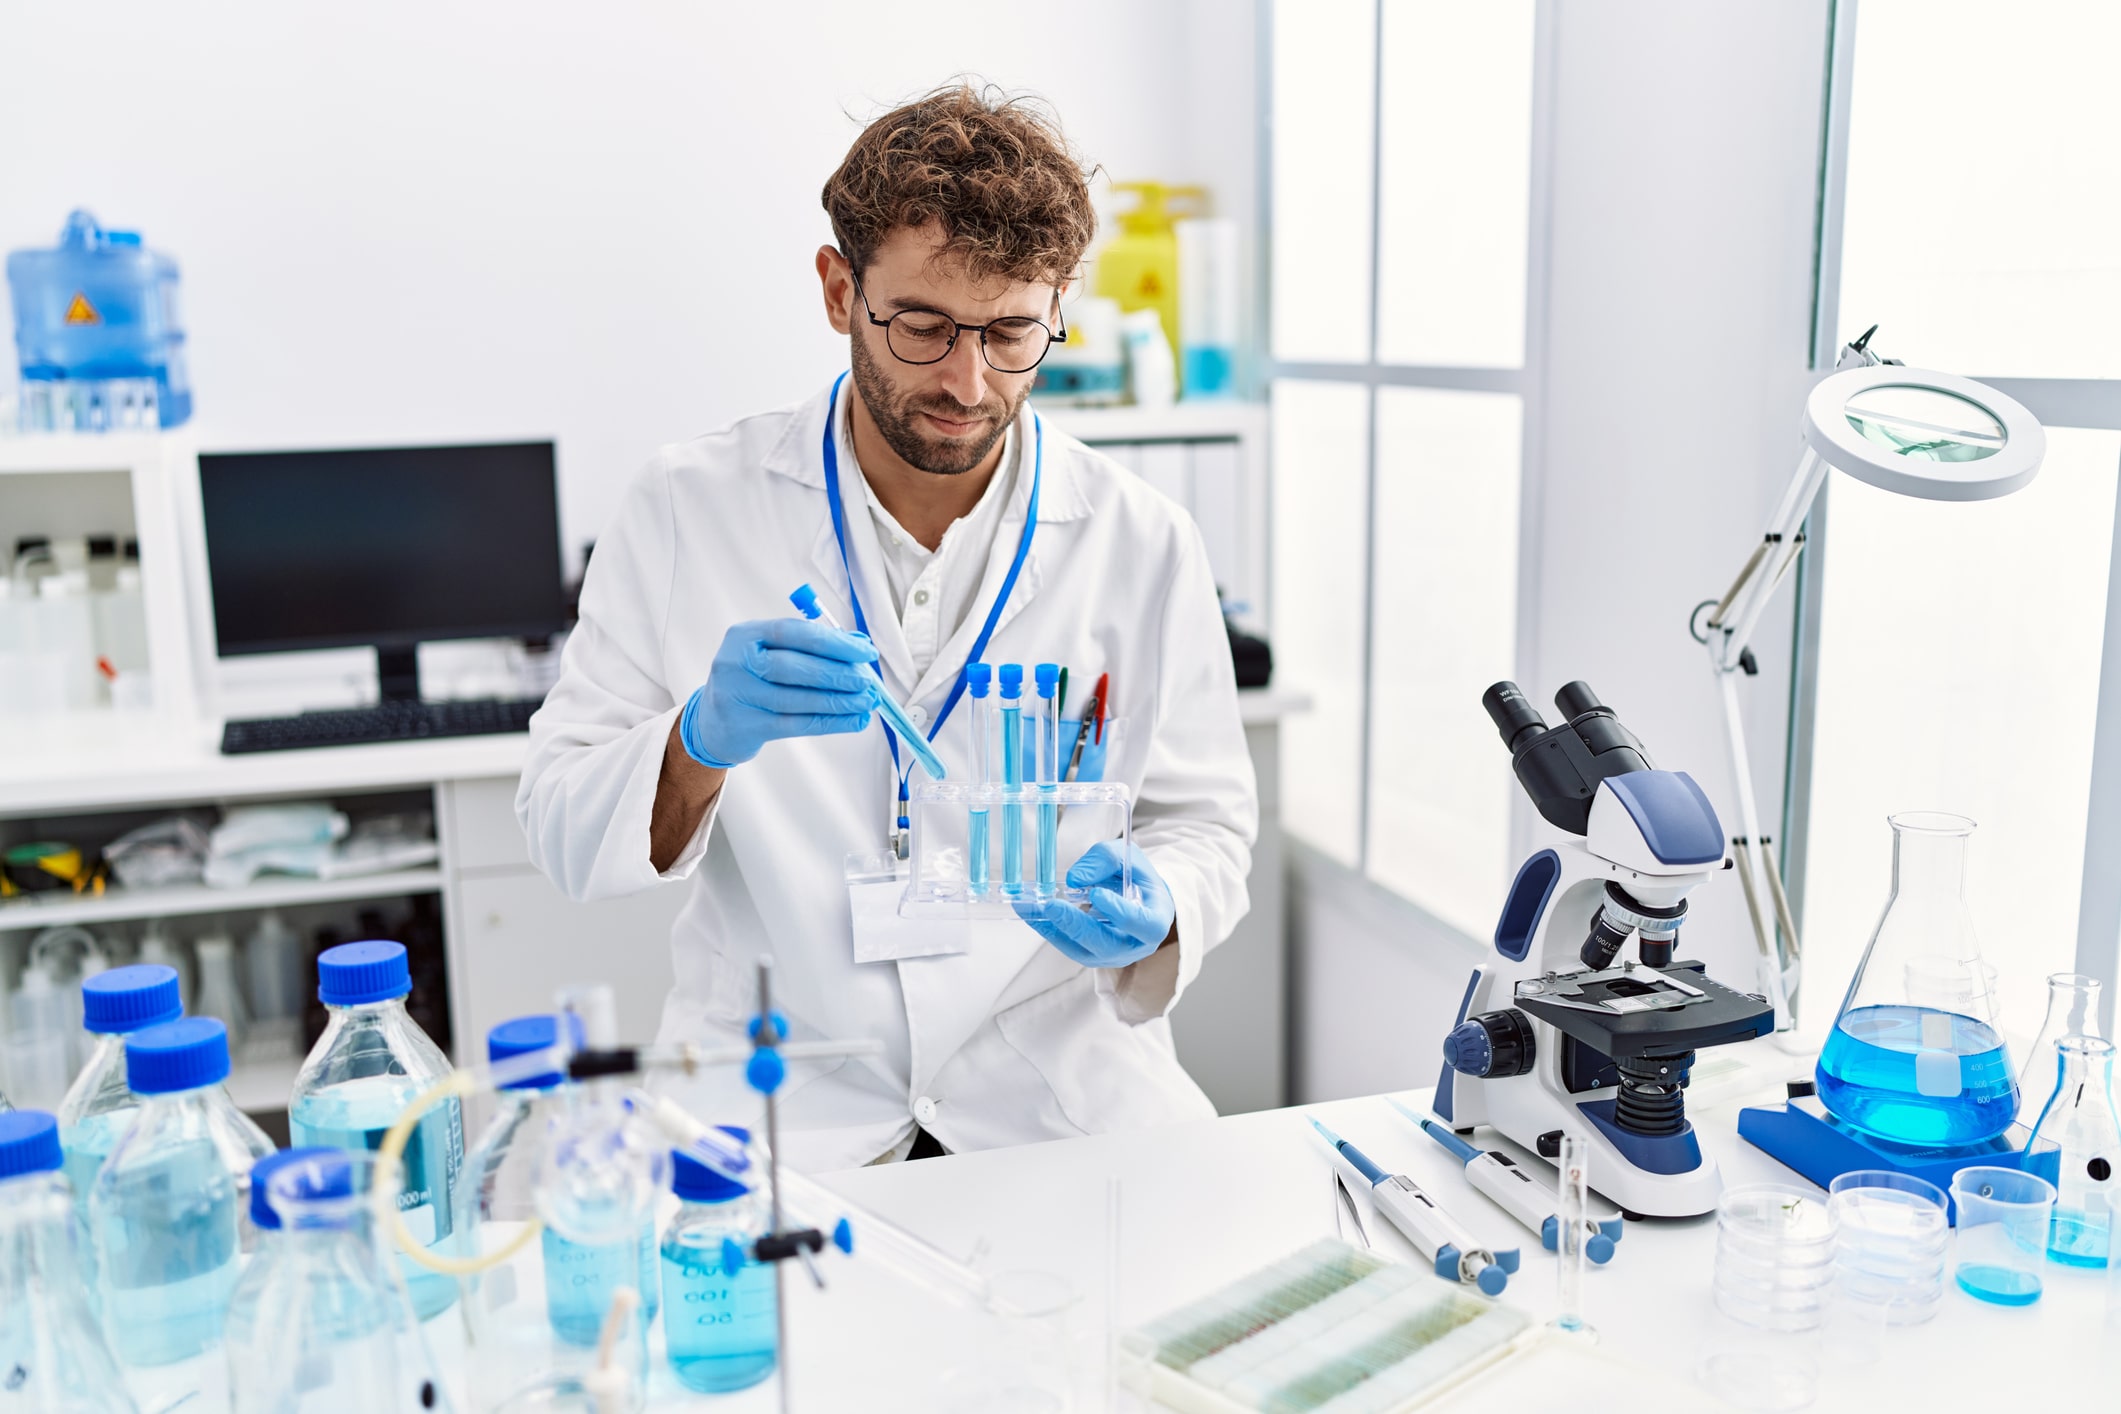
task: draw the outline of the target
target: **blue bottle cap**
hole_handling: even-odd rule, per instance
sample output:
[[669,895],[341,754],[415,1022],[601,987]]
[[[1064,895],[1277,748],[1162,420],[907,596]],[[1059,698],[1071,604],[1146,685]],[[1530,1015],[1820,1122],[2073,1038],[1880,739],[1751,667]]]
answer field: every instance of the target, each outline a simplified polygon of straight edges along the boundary
[[55,1116],[42,1110],[22,1110],[0,1113],[0,1179],[60,1170],[63,1164],[63,1151]]
[[1005,699],[1017,699],[1021,697],[1023,678],[1023,667],[1019,664],[1002,664],[999,669],[1000,696]]
[[971,696],[977,699],[987,697],[991,689],[993,674],[991,665],[984,662],[977,662],[966,665],[965,677]]
[[1057,664],[1043,663],[1036,665],[1034,670],[1035,682],[1038,694],[1041,698],[1049,698],[1055,695],[1060,670]]
[[101,1034],[122,1034],[177,1019],[182,1015],[178,975],[172,967],[158,964],[138,964],[106,970],[82,982],[84,1029]]
[[254,1225],[261,1230],[279,1230],[282,1226],[281,1217],[269,1201],[270,1180],[275,1173],[296,1163],[308,1164],[295,1185],[298,1196],[310,1199],[348,1198],[352,1196],[352,1166],[345,1152],[337,1148],[314,1146],[293,1148],[270,1154],[256,1161],[251,1170],[250,1213]]
[[318,958],[319,1000],[328,1006],[353,1006],[370,1004],[408,995],[411,988],[406,948],[398,942],[377,940],[345,943],[326,950]]
[[[558,1042],[560,1017],[550,1014],[540,1014],[513,1019],[496,1025],[488,1031],[487,1050],[489,1063],[497,1063],[517,1056],[550,1050]],[[503,1090],[544,1089],[559,1084],[565,1076],[552,1071],[502,1085]],[[580,1015],[566,1012],[570,1048],[578,1050],[584,1046],[584,1028]]]
[[[713,1203],[727,1202],[743,1196],[750,1191],[748,1187],[718,1173],[684,1151],[673,1149],[672,1191],[683,1201]],[[747,1145],[750,1139],[749,1131],[742,1127],[723,1125],[717,1128]]]
[[791,603],[808,619],[816,619],[821,615],[815,591],[810,584],[804,583],[789,595]]
[[226,1025],[212,1017],[193,1017],[147,1027],[129,1034],[125,1044],[128,1087],[141,1096],[159,1095],[201,1088],[224,1080],[231,1070]]

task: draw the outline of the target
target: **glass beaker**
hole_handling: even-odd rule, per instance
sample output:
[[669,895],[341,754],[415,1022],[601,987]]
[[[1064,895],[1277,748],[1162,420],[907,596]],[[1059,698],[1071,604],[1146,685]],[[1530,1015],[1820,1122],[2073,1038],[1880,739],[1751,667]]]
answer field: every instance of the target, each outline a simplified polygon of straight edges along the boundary
[[1951,1194],[1956,1211],[1954,1278],[1961,1289],[1977,1299],[1997,1305],[2024,1306],[2038,1300],[2043,1289],[2042,1262],[2056,1194],[2055,1188],[2038,1176],[2015,1169],[1979,1165],[1960,1170],[1952,1179]]
[[2069,972],[2052,974],[2047,979],[2049,994],[2045,1019],[2027,1054],[2018,1078],[2021,1103],[2028,1112],[2029,1124],[2051,1089],[2052,1068],[2056,1060],[2056,1043],[2067,1035],[2103,1036],[2104,1032],[2099,1020],[2100,980],[2094,977]]
[[2117,1117],[2110,1089],[2115,1048],[2112,1043],[2094,1036],[2067,1035],[2055,1045],[2056,1082],[2034,1126],[2027,1150],[2048,1139],[2059,1146],[2057,1199],[2048,1241],[2048,1256],[2067,1265],[2099,1268],[2108,1264],[2107,1195],[2115,1189],[2115,1169],[2121,1165],[2121,1117]]
[[1965,817],[1933,812],[1907,812],[1889,817],[1894,834],[1892,893],[1860,963],[1819,1060],[1816,1075],[1819,1099],[1839,1120],[1878,1138],[1923,1147],[1959,1147],[2002,1134],[2016,1118],[2019,1091],[1997,1023],[1994,971],[1984,962],[1963,893],[1967,841],[1976,824]]

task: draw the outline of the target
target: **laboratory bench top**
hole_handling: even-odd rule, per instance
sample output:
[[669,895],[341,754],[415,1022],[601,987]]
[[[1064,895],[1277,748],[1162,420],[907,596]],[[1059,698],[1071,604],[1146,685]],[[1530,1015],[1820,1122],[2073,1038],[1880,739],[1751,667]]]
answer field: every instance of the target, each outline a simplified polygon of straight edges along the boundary
[[[0,740],[23,749],[0,749],[0,816],[22,816],[247,797],[310,795],[413,787],[443,781],[518,775],[527,750],[528,734],[517,733],[221,756],[221,721],[126,716],[105,711],[0,721]],[[1247,726],[1271,723],[1310,707],[1309,696],[1283,687],[1241,690],[1240,711]]]

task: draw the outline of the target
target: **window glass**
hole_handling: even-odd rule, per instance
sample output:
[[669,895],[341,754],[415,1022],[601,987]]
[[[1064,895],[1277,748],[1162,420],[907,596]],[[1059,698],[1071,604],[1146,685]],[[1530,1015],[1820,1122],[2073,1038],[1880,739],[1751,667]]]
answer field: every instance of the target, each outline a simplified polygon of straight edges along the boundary
[[2121,50],[2121,4],[2025,3],[2000,8],[1987,0],[1862,0],[1852,76],[1847,184],[1837,345],[1878,322],[1877,348],[1911,364],[1970,375],[2121,378],[2121,140],[2121,85],[2114,82],[2113,56]]
[[1830,485],[1828,552],[1823,571],[1816,724],[1803,905],[1804,982],[1799,1014],[1805,1030],[1824,1035],[1890,891],[1891,836],[1885,817],[1903,810],[1943,810],[1974,818],[1967,890],[1987,961],[1997,968],[2005,1028],[2033,1032],[2043,1012],[2045,976],[2074,965],[2121,433],[2048,428],[2049,456],[2033,483],[2013,495],[1986,502],[1938,503],[1898,496],[1835,474]]
[[1386,387],[1378,392],[1375,591],[1376,619],[1372,670],[1368,874],[1476,939],[1488,936],[1508,881],[1509,815],[1514,788],[1509,759],[1480,703],[1483,691],[1514,674],[1522,402],[1513,395]]
[[1362,361],[1369,354],[1372,149],[1376,14],[1373,0],[1285,0],[1272,6],[1272,338],[1274,357],[1286,361]]
[[1360,792],[1367,505],[1367,390],[1358,385],[1278,379],[1272,386],[1274,481],[1273,551],[1274,555],[1273,634],[1276,678],[1312,696],[1311,709],[1285,718],[1282,728],[1282,817],[1290,830],[1351,868],[1360,865]]
[[1384,0],[1378,359],[1389,364],[1515,367],[1523,362],[1531,136],[1534,15],[1531,0]]

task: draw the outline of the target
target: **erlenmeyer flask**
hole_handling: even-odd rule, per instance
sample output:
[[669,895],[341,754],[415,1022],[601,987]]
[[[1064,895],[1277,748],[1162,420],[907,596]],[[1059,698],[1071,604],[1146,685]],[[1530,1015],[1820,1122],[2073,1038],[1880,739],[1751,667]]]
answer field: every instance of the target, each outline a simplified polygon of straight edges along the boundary
[[1962,816],[1913,811],[1889,817],[1894,834],[1892,894],[1861,961],[1817,1065],[1817,1091],[1822,1102],[1841,1122],[1885,1140],[1928,1148],[1970,1144],[2000,1135],[2017,1116],[2018,1089],[1997,1023],[1994,971],[1983,959],[1963,895],[1966,845],[1976,823]]
[[2117,1169],[2121,1169],[2121,1117],[2116,1114],[2111,1093],[2114,1044],[2094,1036],[2067,1035],[2055,1045],[2056,1083],[2034,1126],[2028,1148],[2048,1140],[2060,1146],[2057,1198],[2050,1227],[2049,1256],[2055,1261],[2074,1266],[2105,1267],[2109,1252],[2108,1200],[2121,1186],[2115,1183]]
[[2065,1035],[2104,1036],[2098,1017],[2101,982],[2095,977],[2067,972],[2052,974],[2047,978],[2049,994],[2045,1019],[2027,1054],[2017,1080],[2025,1119],[2030,1125],[2050,1090],[2057,1058],[2056,1045]]

